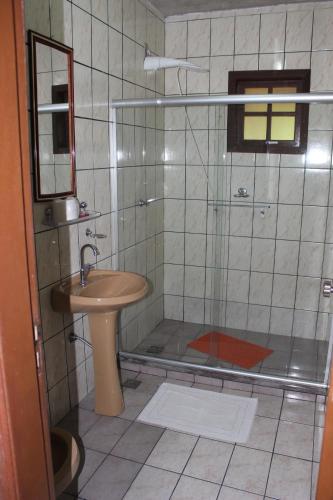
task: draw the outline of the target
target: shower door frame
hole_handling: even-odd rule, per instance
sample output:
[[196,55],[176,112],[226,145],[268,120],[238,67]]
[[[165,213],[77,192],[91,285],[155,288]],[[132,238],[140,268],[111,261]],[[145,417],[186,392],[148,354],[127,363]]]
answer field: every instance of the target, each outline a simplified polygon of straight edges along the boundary
[[[118,269],[118,212],[117,189],[117,109],[152,107],[203,106],[239,104],[268,103],[297,103],[314,104],[333,103],[333,92],[309,92],[311,93],[285,94],[227,95],[180,96],[153,98],[131,99],[121,99],[113,100],[109,111],[110,133],[110,155],[111,173],[110,178],[112,195],[111,199],[112,227],[111,233],[112,239],[113,268]],[[328,329],[330,333],[324,383],[313,382],[274,375],[269,375],[248,371],[214,367],[133,353],[125,351],[119,351],[119,356],[123,359],[147,363],[148,362],[173,368],[177,367],[184,370],[223,375],[244,380],[248,379],[274,383],[281,387],[297,387],[309,390],[326,391],[328,387],[328,381],[331,362],[333,337],[332,333],[333,327],[333,314],[329,314]]]

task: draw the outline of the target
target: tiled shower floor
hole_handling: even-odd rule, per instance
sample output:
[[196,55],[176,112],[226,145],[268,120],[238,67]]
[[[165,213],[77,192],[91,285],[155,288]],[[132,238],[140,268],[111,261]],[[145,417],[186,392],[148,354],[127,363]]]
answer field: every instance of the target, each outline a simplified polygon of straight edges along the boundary
[[274,352],[250,370],[269,375],[287,376],[297,379],[303,379],[323,383],[325,370],[328,347],[328,341],[312,340],[285,336],[244,331],[170,320],[164,320],[156,327],[134,351],[135,353],[149,355],[157,357],[216,367],[233,368],[238,370],[243,368],[223,361],[215,357],[205,354],[187,347],[188,343],[206,333],[210,331],[220,331],[232,336],[272,349]]
[[96,415],[93,410],[94,398],[93,392],[59,424],[76,435],[81,443],[84,464],[78,477],[59,499],[64,500],[82,499],[89,500],[265,500],[271,499],[292,500],[313,500],[318,471],[324,416],[324,397],[311,394],[295,393],[245,384],[249,391],[243,389],[245,385],[214,379],[215,386],[202,384],[211,380],[199,376],[193,377],[193,381],[184,381],[167,378],[168,382],[193,386],[201,389],[258,398],[257,413],[248,443],[240,445],[207,439],[137,422],[136,418],[165,378],[148,374],[122,370],[122,380],[135,379],[142,383],[136,389],[124,388],[125,410],[119,417],[107,417]]

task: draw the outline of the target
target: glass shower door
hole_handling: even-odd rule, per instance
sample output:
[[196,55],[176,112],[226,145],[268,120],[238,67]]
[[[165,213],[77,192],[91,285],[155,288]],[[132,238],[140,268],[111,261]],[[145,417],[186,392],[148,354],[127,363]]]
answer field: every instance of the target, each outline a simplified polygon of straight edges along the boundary
[[[226,111],[219,105],[215,110],[216,129],[211,143],[214,151],[210,165],[214,188],[214,199],[209,202],[211,213],[212,262],[211,275],[210,322],[219,333],[262,347],[262,358],[256,363],[229,362],[217,358],[213,360],[217,366],[253,371],[266,375],[323,383],[330,353],[332,300],[322,295],[323,281],[333,277],[333,245],[331,176],[332,120],[330,107],[312,104],[310,110],[307,153],[302,155],[257,154],[251,153],[228,153],[226,146]],[[239,344],[239,349],[253,349],[247,344]]]

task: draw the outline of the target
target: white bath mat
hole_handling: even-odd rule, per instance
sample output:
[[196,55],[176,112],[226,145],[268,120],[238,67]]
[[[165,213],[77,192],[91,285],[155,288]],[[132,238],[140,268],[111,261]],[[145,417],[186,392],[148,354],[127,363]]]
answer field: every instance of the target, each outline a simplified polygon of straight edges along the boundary
[[256,398],[241,397],[166,383],[164,382],[140,414],[137,420],[148,424],[152,424],[183,432],[223,441],[245,443],[249,436],[256,412],[257,402]]

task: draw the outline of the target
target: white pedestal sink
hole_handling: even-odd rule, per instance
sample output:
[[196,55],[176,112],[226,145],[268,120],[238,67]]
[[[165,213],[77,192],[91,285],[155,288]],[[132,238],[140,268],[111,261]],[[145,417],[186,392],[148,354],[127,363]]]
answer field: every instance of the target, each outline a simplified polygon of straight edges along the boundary
[[124,405],[120,384],[117,363],[116,347],[117,317],[120,309],[143,298],[148,293],[148,284],[144,277],[134,273],[103,270],[92,270],[89,274],[86,286],[81,287],[79,274],[54,287],[52,291],[52,306],[55,311],[74,313],[88,313],[93,353],[95,384],[95,411],[100,414],[114,416],[122,412]]

